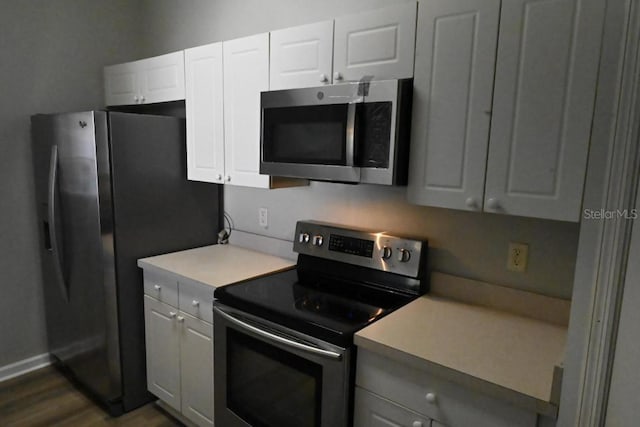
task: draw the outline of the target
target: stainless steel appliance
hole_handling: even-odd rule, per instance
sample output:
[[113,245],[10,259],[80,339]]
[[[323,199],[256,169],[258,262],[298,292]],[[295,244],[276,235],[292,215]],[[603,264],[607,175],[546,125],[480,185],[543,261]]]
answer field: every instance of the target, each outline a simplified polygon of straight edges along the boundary
[[351,425],[356,353],[352,340],[355,332],[405,304],[427,291],[426,268],[427,242],[310,221],[302,221],[297,223],[294,249],[299,255],[296,269],[274,274],[216,289],[214,307],[214,350],[215,394],[214,403],[216,424],[227,427],[246,426],[278,427],[289,426],[337,427]]
[[338,84],[319,87],[262,92],[261,97],[262,120],[260,173],[280,176],[342,182],[394,185],[406,185],[407,179],[412,90],[412,79]]
[[137,258],[214,243],[221,224],[221,191],[218,186],[186,181],[185,138],[185,119],[146,115],[92,111],[56,115],[37,115],[32,117],[32,137],[36,192],[41,240],[41,257],[49,350],[58,366],[115,415],[132,409],[150,400],[152,396],[146,390],[142,275],[136,264]]

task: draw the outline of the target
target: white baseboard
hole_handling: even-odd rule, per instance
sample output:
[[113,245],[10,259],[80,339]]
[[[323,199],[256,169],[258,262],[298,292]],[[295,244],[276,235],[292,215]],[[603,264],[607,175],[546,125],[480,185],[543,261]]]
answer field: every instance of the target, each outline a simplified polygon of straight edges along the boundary
[[51,364],[51,359],[49,353],[45,353],[7,365],[0,367],[0,382],[2,382],[38,369],[47,366]]

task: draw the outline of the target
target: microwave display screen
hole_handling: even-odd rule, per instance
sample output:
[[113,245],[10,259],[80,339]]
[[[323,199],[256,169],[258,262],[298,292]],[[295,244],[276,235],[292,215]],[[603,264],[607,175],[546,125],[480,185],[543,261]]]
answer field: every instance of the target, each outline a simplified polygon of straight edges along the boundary
[[346,126],[347,104],[330,105],[268,108],[263,109],[263,161],[278,163],[320,164],[327,165],[346,165]]
[[330,236],[328,249],[331,251],[340,252],[355,255],[368,258],[372,258],[373,252],[374,242],[370,240],[366,240],[357,238],[343,236],[335,234],[331,234]]

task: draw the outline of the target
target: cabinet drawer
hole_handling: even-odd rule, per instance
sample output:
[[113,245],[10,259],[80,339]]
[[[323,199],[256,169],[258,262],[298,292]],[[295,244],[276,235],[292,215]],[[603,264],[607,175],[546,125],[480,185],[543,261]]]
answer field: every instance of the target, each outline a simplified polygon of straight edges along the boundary
[[193,316],[213,324],[213,315],[212,308],[214,288],[196,283],[188,282],[180,282],[179,297],[179,306],[180,310]]
[[430,374],[424,371],[415,369],[359,348],[357,366],[356,385],[390,400],[418,413],[425,415],[451,427],[463,427],[467,426],[482,427],[536,427],[537,414],[471,390]]
[[159,301],[178,308],[178,281],[169,275],[144,270],[144,293],[149,296],[153,297]]
[[409,410],[390,401],[367,391],[359,387],[356,387],[355,394],[354,427],[373,427],[377,426],[384,427],[428,427],[432,424],[428,418]]

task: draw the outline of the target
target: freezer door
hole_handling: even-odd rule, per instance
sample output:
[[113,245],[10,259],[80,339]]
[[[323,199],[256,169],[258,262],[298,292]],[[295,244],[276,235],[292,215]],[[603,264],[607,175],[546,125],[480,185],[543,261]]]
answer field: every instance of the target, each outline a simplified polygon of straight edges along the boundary
[[40,115],[32,117],[34,159],[36,171],[36,183],[42,226],[42,247],[47,323],[51,352],[79,381],[108,405],[116,403],[121,395],[121,383],[113,245],[113,228],[108,138],[106,114],[101,111],[56,115]]

